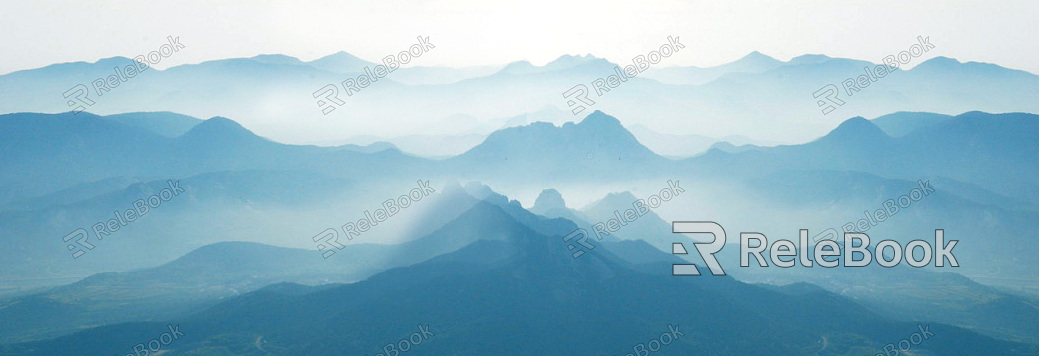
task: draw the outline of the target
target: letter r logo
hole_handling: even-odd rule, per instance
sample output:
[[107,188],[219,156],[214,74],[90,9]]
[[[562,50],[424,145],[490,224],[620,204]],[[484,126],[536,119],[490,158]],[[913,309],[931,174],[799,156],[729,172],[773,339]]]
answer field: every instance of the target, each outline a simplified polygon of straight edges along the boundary
[[825,96],[826,101],[821,100],[817,100],[817,105],[822,108],[822,112],[825,116],[837,108],[833,104],[840,106],[845,104],[845,102],[837,97],[838,89],[834,84],[827,84],[812,94],[815,99],[820,99],[821,96]]
[[326,259],[337,252],[330,247],[333,247],[340,250],[345,248],[345,246],[338,242],[339,235],[337,230],[330,228],[313,237],[313,241],[317,244],[318,250],[323,252],[322,257]]
[[[677,221],[673,223],[673,233],[701,233],[713,235],[714,239],[708,243],[693,243],[704,262],[710,269],[713,275],[726,275],[724,271],[714,256],[717,253],[724,247],[726,240],[726,235],[724,229],[718,224],[714,222],[699,222]],[[673,275],[701,275],[693,264],[673,264]],[[673,254],[686,254],[685,246],[680,243],[673,243]]]
[[[564,242],[569,241],[575,238],[579,235],[581,238],[577,238],[576,242],[581,245],[585,248],[589,250],[594,249],[594,245],[587,242],[588,238],[588,234],[586,230],[582,228],[578,228],[566,236],[562,238]],[[579,250],[572,253],[572,257],[575,259],[586,253],[582,250]],[[571,244],[567,244],[568,250],[572,251],[578,248],[572,243]]]
[[[87,241],[87,233],[83,228],[78,228],[62,238],[64,242],[68,243],[67,248],[70,251],[76,251],[72,253],[72,257],[75,259],[86,253],[80,248],[85,248],[90,251],[96,247]],[[69,242],[75,238],[75,243],[80,246],[77,246],[70,243]]]
[[[316,91],[313,93],[313,97],[317,100],[317,104],[322,110],[322,114],[326,115],[337,108],[332,105],[333,103],[341,107],[346,102],[337,97],[339,93],[337,86],[329,84]],[[324,97],[324,100],[320,99]]]
[[[594,101],[588,98],[589,90],[584,84],[579,84],[566,91],[562,95],[567,101],[568,108],[571,108],[574,115],[578,114],[586,109],[585,105],[589,106],[594,105]],[[579,105],[577,101],[581,101],[584,105]]]
[[[73,109],[73,113],[76,114],[85,110],[85,106],[91,106],[96,103],[87,96],[89,92],[86,86],[82,84],[77,84],[62,94],[67,101],[68,106]],[[75,101],[70,99],[70,97],[74,97]]]

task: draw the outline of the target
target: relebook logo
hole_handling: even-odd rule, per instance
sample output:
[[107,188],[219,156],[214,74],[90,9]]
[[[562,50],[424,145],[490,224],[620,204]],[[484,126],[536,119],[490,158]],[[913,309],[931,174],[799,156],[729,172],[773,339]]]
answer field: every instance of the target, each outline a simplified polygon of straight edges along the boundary
[[[845,232],[844,237],[844,245],[843,254],[837,242],[832,240],[824,240],[815,245],[812,250],[814,259],[809,259],[809,246],[808,230],[802,228],[799,232],[799,242],[796,246],[793,241],[780,239],[770,244],[767,238],[762,233],[746,232],[740,233],[740,267],[750,267],[750,257],[753,255],[759,267],[770,267],[762,253],[767,249],[769,253],[769,259],[776,267],[789,268],[799,263],[804,267],[812,267],[817,264],[825,268],[832,268],[843,264],[844,267],[865,267],[872,263],[874,253],[866,248],[871,245],[869,236],[863,233]],[[934,244],[924,240],[913,240],[905,245],[893,240],[881,240],[874,248],[877,263],[883,267],[890,268],[900,264],[904,258],[910,266],[919,268],[930,265],[933,257],[935,267],[944,267],[947,259],[951,267],[960,267],[953,251],[959,240],[945,240],[943,229],[935,229]],[[673,233],[698,233],[714,235],[714,240],[709,243],[695,243],[697,251],[710,269],[713,275],[726,275],[714,255],[722,250],[726,242],[725,230],[716,222],[673,222]],[[673,275],[701,275],[694,264],[673,264]],[[673,243],[673,254],[689,254],[682,243]],[[918,249],[920,258],[916,258]]]
[[[142,217],[150,211],[157,208],[164,202],[169,201],[174,197],[178,196],[186,190],[180,187],[180,181],[167,180],[168,187],[150,196],[132,202],[132,208],[121,211],[117,210],[112,212],[114,217],[106,221],[102,220],[94,224],[91,228],[97,241],[100,242],[105,237],[115,232]],[[86,250],[91,250],[96,247],[88,241],[90,235],[84,228],[78,228],[63,237],[67,249],[72,255],[74,260],[86,253]]]
[[[355,222],[346,222],[341,228],[348,240],[352,240],[354,236],[358,236],[385,221],[400,211],[423,199],[423,198],[437,191],[429,185],[429,181],[417,180],[417,187],[394,199],[388,199],[381,204],[382,208],[375,209],[374,213],[369,210],[364,210],[364,216]],[[326,259],[335,254],[337,250],[342,250],[346,246],[338,241],[340,234],[336,228],[328,228],[311,239],[317,244],[318,250],[322,252],[322,257]]]
[[[134,57],[131,63],[122,68],[118,66],[113,67],[113,74],[93,80],[91,84],[97,96],[101,96],[131,79],[150,68],[150,65],[158,64],[163,58],[167,58],[187,46],[180,43],[180,37],[167,36],[168,43],[160,46],[158,50],[152,51],[146,55],[142,54]],[[89,98],[89,90],[85,84],[78,84],[63,93],[66,103],[72,110],[73,114],[77,114],[85,110],[87,106],[93,106],[96,102]]]
[[[389,55],[383,58],[383,64],[374,66],[374,70],[369,66],[365,66],[364,73],[359,75],[355,78],[347,78],[340,83],[348,97],[376,82],[381,78],[385,77],[403,65],[408,64],[412,59],[417,58],[436,47],[429,42],[429,37],[417,36],[417,43],[395,55]],[[328,84],[311,94],[325,116],[339,107],[347,103],[338,96],[340,92],[336,84]]]
[[[637,199],[631,203],[632,208],[626,209],[622,214],[620,210],[614,210],[614,219],[609,219],[604,222],[595,223],[592,227],[598,240],[602,240],[606,236],[616,232],[629,223],[635,222],[638,218],[686,191],[680,185],[680,180],[668,180],[668,186],[660,190],[658,194],[649,196],[645,199]],[[576,238],[575,242],[584,247],[584,250],[571,243],[567,244],[568,250],[573,251],[571,256],[575,259],[585,254],[585,250],[595,249],[594,245],[588,242],[588,231],[583,228],[578,228],[562,238],[565,243]]]
[[[591,84],[597,97],[601,97],[612,89],[616,88],[629,79],[634,78],[656,64],[685,48],[685,44],[680,43],[679,36],[667,36],[668,43],[661,45],[658,50],[652,51],[644,55],[637,55],[631,60],[632,64],[626,66],[622,69],[618,66],[614,67],[613,73],[593,80]],[[562,93],[568,107],[575,116],[597,102],[589,98],[590,92],[587,85],[578,84]]]
[[[927,52],[935,47],[930,41],[929,36],[917,36],[918,43],[911,45],[907,50],[891,55],[885,56],[882,60],[884,64],[877,65],[872,68],[868,66],[863,68],[863,74],[847,78],[841,82],[847,96],[850,97],[891,73]],[[821,108],[822,115],[827,115],[846,102],[838,97],[839,90],[835,84],[828,84],[813,93],[813,97],[816,101],[817,106]]]

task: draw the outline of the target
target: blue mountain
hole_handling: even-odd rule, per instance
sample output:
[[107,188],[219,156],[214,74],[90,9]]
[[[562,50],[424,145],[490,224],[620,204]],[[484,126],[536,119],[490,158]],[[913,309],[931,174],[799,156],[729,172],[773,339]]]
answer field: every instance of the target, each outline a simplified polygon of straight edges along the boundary
[[[186,333],[174,348],[179,352],[249,352],[260,348],[271,355],[303,352],[377,353],[387,342],[410,334],[414,324],[427,325],[434,336],[413,347],[424,352],[479,354],[501,352],[548,355],[622,353],[671,329],[677,331],[666,347],[669,352],[689,352],[792,355],[817,352],[858,353],[918,331],[918,323],[892,321],[863,309],[851,300],[819,290],[779,291],[741,283],[726,277],[677,278],[659,272],[647,273],[605,251],[574,259],[555,236],[545,235],[520,220],[537,221],[535,216],[518,210],[508,214],[499,205],[487,204],[473,208],[498,218],[482,219],[478,223],[502,234],[500,238],[480,239],[460,249],[425,262],[384,272],[362,282],[313,291],[298,288],[262,290],[227,300],[193,316],[173,321]],[[99,327],[57,339],[5,346],[10,355],[45,354],[77,344],[84,352],[101,353],[121,352],[122,345],[159,324],[136,323]],[[934,333],[917,351],[956,355],[986,352],[1010,355],[1031,353],[1026,345],[998,341],[955,327],[928,322],[928,330]],[[711,329],[692,327],[714,319]],[[668,264],[659,264],[657,271],[670,271]],[[646,331],[644,336],[632,335],[632,330]],[[333,336],[353,332],[350,338]]]

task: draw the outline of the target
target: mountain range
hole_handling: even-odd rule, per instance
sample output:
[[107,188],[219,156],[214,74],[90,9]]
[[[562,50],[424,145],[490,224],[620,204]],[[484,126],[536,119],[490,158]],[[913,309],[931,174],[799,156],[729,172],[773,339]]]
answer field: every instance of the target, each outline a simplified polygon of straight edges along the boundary
[[[664,348],[665,353],[871,354],[929,324],[934,337],[913,350],[921,354],[1035,354],[1035,328],[1025,320],[1037,313],[1039,286],[1032,273],[1039,262],[1032,233],[1038,220],[1035,147],[1037,117],[1033,114],[968,112],[954,116],[923,112],[898,112],[871,119],[851,117],[818,138],[796,145],[717,145],[699,155],[674,160],[651,150],[615,116],[594,110],[578,122],[531,122],[523,116],[496,122],[481,143],[455,156],[431,160],[400,149],[394,142],[329,147],[285,144],[259,135],[230,118],[199,119],[172,112],[129,113],[116,115],[14,113],[0,119],[0,208],[0,262],[5,288],[0,293],[0,354],[53,354],[72,348],[84,354],[126,353],[134,344],[156,337],[168,322],[180,325],[186,334],[167,350],[171,354],[217,354],[378,353],[385,344],[409,335],[416,324],[429,325],[435,336],[415,347],[414,353],[494,353],[506,349],[525,354],[624,353],[678,324],[687,335]],[[720,257],[732,276],[670,277],[671,263],[703,263],[696,255],[672,256],[670,244],[699,242],[697,237],[672,234],[668,221],[713,220],[728,228],[730,245],[741,231],[757,231],[771,238],[796,239],[798,228],[816,232],[845,225],[926,184],[934,190],[868,231],[875,239],[924,240],[938,228],[960,242],[956,252],[962,267],[951,269],[796,270],[736,267],[731,244]],[[100,241],[88,234],[95,248],[74,259],[61,238],[77,228],[89,230],[177,181],[183,192]],[[603,239],[589,238],[593,247],[576,259],[562,238],[578,228],[590,230],[671,184],[680,184],[685,191]],[[546,68],[522,64],[502,69],[516,75],[544,75],[600,62],[578,58]],[[391,200],[401,209],[360,236],[347,235],[345,224],[368,219]],[[327,228],[340,231],[334,255],[322,256],[315,243]],[[257,64],[306,67],[285,58],[263,57]],[[435,194],[415,198],[416,182],[428,181]]]
[[[657,264],[656,273],[646,272],[606,250],[577,260],[559,246],[558,235],[576,226],[566,220],[541,218],[524,210],[485,201],[474,206],[458,219],[471,229],[497,232],[498,237],[480,238],[459,249],[418,264],[381,273],[361,282],[316,289],[290,285],[277,285],[223,301],[197,313],[168,320],[185,334],[166,350],[172,354],[292,354],[301,352],[378,353],[388,343],[410,334],[417,324],[431,335],[411,346],[421,354],[514,352],[525,354],[623,353],[672,331],[665,350],[669,353],[836,354],[872,352],[885,343],[925,329],[929,341],[914,350],[935,354],[1031,354],[1034,346],[995,340],[959,328],[941,324],[892,321],[871,312],[847,298],[805,287],[767,288],[742,283],[727,277],[683,279],[667,275],[667,264]],[[95,354],[121,353],[141,338],[161,328],[163,322],[140,322],[98,327],[55,339],[2,346],[5,354],[49,354],[67,350]]]
[[[65,63],[0,75],[0,95],[10,99],[0,113],[32,112],[59,113],[81,107],[90,112],[105,114],[162,110],[198,117],[231,116],[261,135],[282,142],[302,144],[327,143],[364,144],[365,137],[393,138],[428,134],[428,124],[464,115],[484,124],[550,108],[575,120],[597,109],[625,118],[626,125],[663,134],[722,138],[738,135],[752,142],[798,143],[822,135],[849,116],[876,117],[898,111],[932,112],[951,115],[974,110],[990,112],[1039,112],[1029,94],[1039,91],[1039,76],[986,63],[962,62],[946,57],[933,57],[908,70],[899,70],[856,93],[837,93],[843,104],[825,116],[812,94],[827,85],[837,85],[876,64],[865,61],[808,54],[784,62],[755,52],[735,62],[711,68],[654,66],[600,96],[592,90],[590,110],[573,114],[562,93],[581,83],[592,88],[592,81],[615,73],[614,68],[626,65],[591,56],[563,56],[540,67],[521,60],[499,67],[450,68],[421,66],[400,68],[362,90],[348,94],[340,87],[341,105],[325,116],[313,95],[325,86],[361,75],[375,64],[341,52],[309,62],[282,55],[262,55],[250,58],[236,58],[177,66],[164,70],[150,69],[99,96],[91,82],[111,74],[113,67],[131,64],[128,58],[114,57],[91,63]],[[444,140],[410,141],[410,149],[438,157],[457,154],[459,149],[438,149]],[[90,90],[88,97],[95,104],[70,106],[63,94],[80,83]],[[667,156],[691,156],[702,152],[703,144],[684,148],[672,146]],[[465,132],[450,132],[434,136],[459,137]]]

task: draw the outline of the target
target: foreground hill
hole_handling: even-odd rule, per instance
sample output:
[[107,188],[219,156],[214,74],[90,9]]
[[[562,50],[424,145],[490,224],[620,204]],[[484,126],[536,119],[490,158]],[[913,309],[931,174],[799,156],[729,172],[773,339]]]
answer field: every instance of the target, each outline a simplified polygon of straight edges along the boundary
[[[225,301],[194,316],[174,321],[185,335],[167,347],[170,354],[298,354],[303,352],[375,354],[387,344],[410,336],[420,324],[432,333],[413,345],[416,354],[495,354],[508,349],[510,353],[554,355],[627,353],[667,332],[675,331],[662,349],[664,353],[824,355],[875,353],[886,343],[895,343],[920,330],[917,322],[893,322],[870,312],[850,300],[823,291],[780,291],[744,284],[727,277],[678,278],[662,273],[645,273],[610,252],[601,252],[574,259],[561,243],[558,232],[576,227],[516,210],[507,213],[500,205],[478,204],[471,213],[499,216],[484,222],[503,235],[489,240],[478,240],[457,251],[411,266],[388,271],[362,282],[316,291],[287,287],[264,290]],[[85,354],[123,353],[149,331],[158,334],[161,324],[136,324],[101,327],[54,340],[6,346],[6,354],[49,354],[72,348]],[[926,342],[914,347],[915,352],[948,355],[996,354],[1011,355],[1036,352],[1023,345],[997,341],[965,330],[922,321],[930,333]],[[669,272],[668,264],[659,264],[659,271]]]

